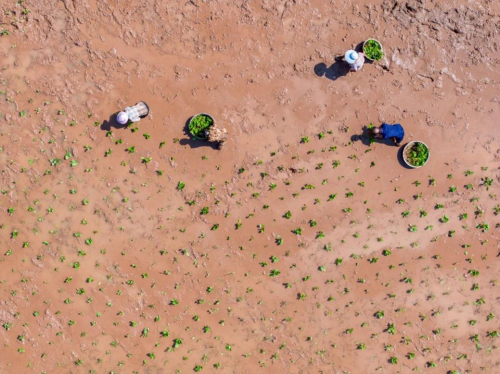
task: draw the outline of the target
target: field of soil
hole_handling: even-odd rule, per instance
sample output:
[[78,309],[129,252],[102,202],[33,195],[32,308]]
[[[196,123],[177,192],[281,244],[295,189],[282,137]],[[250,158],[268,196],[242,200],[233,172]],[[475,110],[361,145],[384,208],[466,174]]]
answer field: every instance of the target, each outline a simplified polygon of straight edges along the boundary
[[[500,373],[500,3],[493,0],[181,0],[1,0],[0,11],[0,374],[23,373],[339,373]],[[430,147],[430,160],[423,168],[411,169],[402,164],[401,149],[384,140],[370,144],[366,126],[401,122],[406,132],[404,143],[419,139]],[[188,120],[197,113],[209,113],[230,135],[223,151],[213,143],[192,139],[186,130]],[[352,73],[340,56],[370,37],[381,41],[386,56],[379,62],[366,62],[360,72]],[[143,100],[152,108],[149,116],[129,127],[119,127],[113,119],[116,112]]]

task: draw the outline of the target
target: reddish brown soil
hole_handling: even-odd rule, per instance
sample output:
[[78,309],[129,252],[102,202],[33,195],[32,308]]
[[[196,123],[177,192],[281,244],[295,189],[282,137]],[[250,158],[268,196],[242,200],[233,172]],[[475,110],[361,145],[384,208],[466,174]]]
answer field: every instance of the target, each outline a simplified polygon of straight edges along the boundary
[[[498,291],[500,147],[499,6],[497,1],[378,0],[368,2],[309,0],[193,0],[189,1],[45,0],[17,2],[12,0],[0,2],[0,69],[0,228],[0,373],[189,373],[195,371],[233,373],[410,373],[500,373],[498,339],[500,307]],[[430,163],[414,171],[401,165],[399,148],[386,143],[369,144],[362,127],[383,122],[404,124],[406,141],[423,140],[431,149]],[[219,152],[214,144],[191,140],[185,131],[186,120],[198,112],[210,113],[230,134],[225,148]],[[335,58],[371,36],[382,42],[387,57],[352,74]],[[110,118],[117,111],[142,99],[149,104],[152,113],[134,129],[116,128]],[[174,349],[174,339],[181,339],[183,344]]]

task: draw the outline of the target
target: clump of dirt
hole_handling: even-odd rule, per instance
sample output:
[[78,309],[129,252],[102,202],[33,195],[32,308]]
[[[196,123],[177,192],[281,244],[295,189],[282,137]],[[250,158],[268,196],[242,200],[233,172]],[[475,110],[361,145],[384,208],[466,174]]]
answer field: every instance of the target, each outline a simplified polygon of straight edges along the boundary
[[[476,8],[463,4],[447,3],[423,0],[397,1],[384,1],[382,5],[384,19],[388,22],[397,22],[399,28],[409,30],[415,29],[419,32],[408,34],[406,39],[415,54],[421,57],[429,53],[443,62],[452,61],[459,59],[469,64],[491,63],[492,54],[499,51],[500,46],[498,40],[500,30],[498,25],[499,19],[498,11],[491,2],[483,2],[483,6]],[[426,46],[430,40],[434,44],[438,42],[443,43],[444,50],[436,56]]]

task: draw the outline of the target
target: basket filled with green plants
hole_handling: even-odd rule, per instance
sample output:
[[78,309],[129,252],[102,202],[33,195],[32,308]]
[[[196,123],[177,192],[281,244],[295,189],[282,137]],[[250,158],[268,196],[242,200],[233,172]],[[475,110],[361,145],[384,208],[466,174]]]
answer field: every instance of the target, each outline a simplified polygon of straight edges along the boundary
[[367,39],[363,44],[363,51],[367,59],[379,61],[383,58],[384,54],[382,46],[382,44],[378,41],[374,39]]
[[215,123],[213,117],[208,114],[203,113],[199,113],[192,117],[188,125],[189,132],[193,137],[193,139],[208,139],[208,131],[210,127]]
[[409,167],[414,168],[418,168],[425,165],[428,161],[430,157],[430,151],[428,147],[425,143],[418,141],[409,142],[404,148],[402,156],[404,161]]

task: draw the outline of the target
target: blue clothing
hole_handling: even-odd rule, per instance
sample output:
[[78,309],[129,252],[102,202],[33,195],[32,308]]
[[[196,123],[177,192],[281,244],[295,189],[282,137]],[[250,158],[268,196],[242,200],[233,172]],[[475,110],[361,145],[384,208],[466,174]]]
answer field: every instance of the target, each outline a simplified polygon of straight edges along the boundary
[[390,125],[390,124],[383,123],[381,127],[383,138],[383,139],[396,138],[397,142],[400,143],[403,141],[404,135],[404,131],[403,127],[399,124]]

